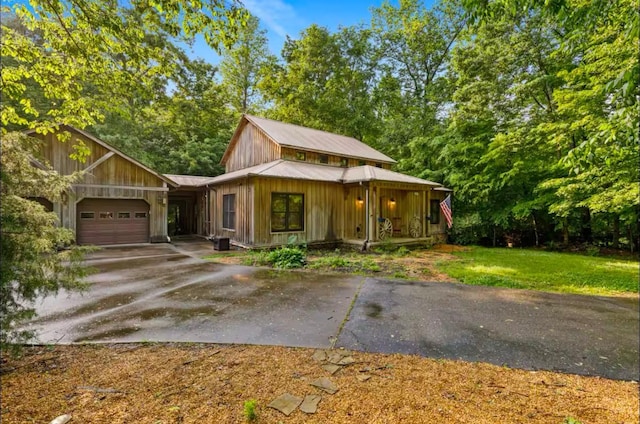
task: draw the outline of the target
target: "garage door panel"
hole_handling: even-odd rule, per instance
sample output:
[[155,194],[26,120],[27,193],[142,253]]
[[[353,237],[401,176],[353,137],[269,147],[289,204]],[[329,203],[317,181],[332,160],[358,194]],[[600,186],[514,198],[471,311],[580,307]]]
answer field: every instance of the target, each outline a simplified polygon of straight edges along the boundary
[[85,199],[78,204],[77,211],[77,244],[95,244],[99,245],[112,244],[144,243],[149,241],[149,205],[141,200],[107,199]]

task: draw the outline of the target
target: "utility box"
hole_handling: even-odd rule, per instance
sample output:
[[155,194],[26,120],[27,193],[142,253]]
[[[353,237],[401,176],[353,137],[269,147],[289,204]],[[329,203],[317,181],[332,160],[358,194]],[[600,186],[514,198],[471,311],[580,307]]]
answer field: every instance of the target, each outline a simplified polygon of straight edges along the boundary
[[227,237],[214,237],[213,239],[212,237],[213,246],[214,250],[221,251],[228,251],[230,248],[229,238]]

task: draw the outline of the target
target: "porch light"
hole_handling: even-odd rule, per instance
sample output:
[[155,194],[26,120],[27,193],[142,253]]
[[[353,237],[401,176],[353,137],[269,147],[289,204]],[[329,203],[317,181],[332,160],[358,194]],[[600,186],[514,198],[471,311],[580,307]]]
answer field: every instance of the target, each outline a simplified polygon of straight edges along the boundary
[[364,201],[361,196],[358,196],[357,199],[357,204],[359,205],[363,205]]
[[396,203],[395,198],[391,197],[389,201],[390,201],[391,204],[395,204]]

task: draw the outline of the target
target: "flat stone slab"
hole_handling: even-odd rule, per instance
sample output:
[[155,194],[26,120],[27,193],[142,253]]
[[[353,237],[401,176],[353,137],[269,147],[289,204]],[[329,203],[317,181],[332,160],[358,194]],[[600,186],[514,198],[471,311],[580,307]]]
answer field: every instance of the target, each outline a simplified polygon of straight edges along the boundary
[[323,350],[316,350],[312,356],[312,359],[315,361],[319,362],[323,362],[327,360],[327,355],[325,351]]
[[318,379],[311,383],[309,384],[330,394],[334,394],[339,390],[337,386],[331,381],[327,378],[323,377]]
[[341,366],[332,364],[326,364],[322,366],[323,369],[328,372],[332,375],[334,374],[342,368]]
[[320,395],[307,395],[300,406],[300,410],[305,413],[309,414],[313,414],[317,412],[317,407],[322,398]]
[[364,374],[362,375],[357,375],[356,378],[361,382],[365,382],[369,380],[373,376]]
[[288,393],[284,393],[284,394],[275,399],[270,403],[266,406],[275,409],[288,416],[303,402],[303,399],[292,395]]

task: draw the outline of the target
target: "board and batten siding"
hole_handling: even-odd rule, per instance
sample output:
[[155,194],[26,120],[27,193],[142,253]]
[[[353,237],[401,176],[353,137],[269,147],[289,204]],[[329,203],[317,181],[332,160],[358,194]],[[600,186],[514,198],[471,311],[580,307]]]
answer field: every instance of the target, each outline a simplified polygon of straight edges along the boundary
[[322,153],[288,147],[281,147],[281,159],[298,161],[297,156],[298,152],[304,152],[306,156],[304,162],[318,164],[322,164],[320,161],[320,157],[324,155],[327,156],[327,165],[341,167],[341,158],[347,158],[347,165],[344,167],[353,167],[365,165],[375,166],[379,165],[385,169],[390,169],[392,164],[379,162],[363,159],[359,159],[350,157],[340,156],[328,153]]
[[[216,186],[212,188],[210,198],[211,221],[213,225],[212,231],[214,236],[219,237],[226,237],[244,246],[248,246],[252,244],[253,234],[253,212],[254,208],[253,187],[251,180],[247,178]],[[223,201],[224,195],[235,194],[235,228],[223,228]]]
[[[157,176],[134,163],[116,154],[104,159],[111,151],[69,128],[71,138],[61,143],[54,133],[38,137],[43,138],[42,159],[53,167],[60,175],[69,175],[75,172],[90,168],[94,163],[102,158],[102,162],[88,171],[82,178],[73,185],[64,202],[54,202],[54,212],[58,215],[61,225],[76,232],[77,226],[77,203],[86,198],[109,199],[141,199],[149,204],[150,230],[150,241],[167,241],[167,187],[165,182]],[[72,147],[80,142],[84,143],[91,152],[84,162],[71,159],[70,155],[76,151]]]
[[[255,191],[254,196],[255,211],[253,244],[257,246],[271,246],[286,245],[290,240],[290,236],[295,236],[296,242],[308,243],[341,240],[343,236],[343,210],[345,203],[343,185],[335,183],[271,178],[256,178],[254,183]],[[271,197],[272,193],[304,194],[304,231],[271,232]]]
[[225,163],[225,172],[229,172],[273,161],[280,158],[280,146],[272,141],[260,130],[250,123],[246,123],[238,135],[232,150],[230,151]]

